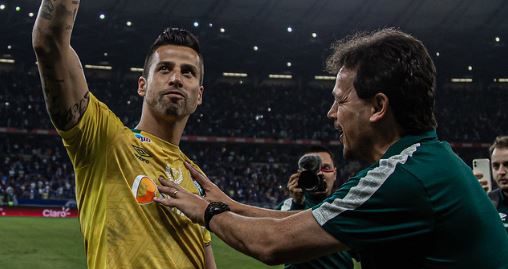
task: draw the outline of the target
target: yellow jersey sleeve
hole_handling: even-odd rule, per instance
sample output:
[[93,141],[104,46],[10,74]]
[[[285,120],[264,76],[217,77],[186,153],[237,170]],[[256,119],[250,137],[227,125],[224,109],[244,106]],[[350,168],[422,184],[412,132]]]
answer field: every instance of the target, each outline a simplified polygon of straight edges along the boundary
[[57,129],[58,134],[62,137],[64,145],[73,164],[76,170],[87,166],[97,159],[97,155],[103,154],[110,141],[120,129],[125,127],[119,118],[103,103],[98,100],[90,91],[89,93],[89,102],[84,114],[77,124],[70,129],[65,131]]

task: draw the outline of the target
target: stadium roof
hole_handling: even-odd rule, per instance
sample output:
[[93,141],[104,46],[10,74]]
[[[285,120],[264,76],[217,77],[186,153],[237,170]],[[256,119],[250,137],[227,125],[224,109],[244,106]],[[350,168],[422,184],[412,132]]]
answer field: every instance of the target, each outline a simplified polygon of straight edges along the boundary
[[[142,66],[145,52],[157,34],[166,26],[176,26],[190,29],[198,35],[201,40],[207,68],[217,72],[299,73],[320,74],[331,42],[357,31],[367,31],[385,27],[396,27],[413,34],[424,41],[434,57],[441,73],[464,75],[471,73],[508,75],[508,53],[505,45],[508,41],[508,1],[500,0],[481,1],[477,0],[394,0],[390,1],[370,0],[355,1],[333,0],[150,0],[143,1],[125,0],[107,1],[85,0],[81,5],[73,37],[73,44],[84,62],[95,64],[107,62],[113,65],[130,66]],[[24,1],[0,0],[6,9],[0,11],[0,53],[29,60],[34,58],[30,46],[30,34],[35,17],[28,17],[29,12],[36,13],[40,1],[32,0]],[[99,19],[99,14],[105,14],[105,19]],[[14,11],[19,4],[21,11]],[[196,28],[194,22],[199,24]]]

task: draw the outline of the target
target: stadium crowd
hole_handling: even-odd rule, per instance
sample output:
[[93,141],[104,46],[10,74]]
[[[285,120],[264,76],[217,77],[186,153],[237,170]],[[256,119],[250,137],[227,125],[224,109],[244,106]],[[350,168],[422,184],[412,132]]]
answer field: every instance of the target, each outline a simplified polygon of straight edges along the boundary
[[[203,103],[189,121],[184,134],[188,135],[296,139],[314,139],[324,141],[331,141],[337,138],[331,122],[324,116],[331,104],[330,92],[332,84],[325,86],[308,85],[300,87],[265,85],[252,85],[248,83],[236,84],[216,82],[206,86]],[[455,142],[483,142],[490,141],[498,135],[508,129],[508,115],[501,110],[508,104],[508,93],[505,86],[498,84],[489,85],[444,83],[439,85],[437,93],[437,118],[441,124],[438,128],[438,133],[442,139]],[[34,70],[29,72],[0,72],[0,127],[53,129],[46,112],[38,75]],[[136,82],[133,78],[115,81],[88,76],[90,88],[99,99],[108,105],[125,124],[132,127],[136,125],[140,114],[141,100],[136,91]]]
[[[190,119],[184,135],[270,138],[283,139],[313,139],[325,142],[335,141],[337,133],[328,119],[314,115],[325,115],[331,102],[330,88],[316,85],[297,89],[287,86],[276,86],[222,83],[218,82],[206,87],[203,104]],[[296,169],[297,157],[306,147],[302,145],[231,144],[219,143],[183,142],[181,147],[190,158],[197,161],[206,173],[230,196],[241,202],[268,207],[273,207],[288,196],[286,186],[290,174]],[[58,137],[54,136],[7,134],[0,134],[2,141],[0,145],[0,203],[14,203],[19,199],[74,199],[74,175],[72,167]],[[440,87],[437,100],[438,132],[442,139],[455,142],[488,142],[508,128],[508,115],[501,110],[508,102],[506,89],[499,86],[486,86],[480,89],[472,85],[445,84]],[[25,72],[0,72],[0,127],[9,127],[23,129],[53,129],[46,112],[38,76],[35,71]],[[90,89],[118,115],[127,126],[134,127],[139,119],[141,102],[135,91],[136,81],[131,79],[115,82],[90,76]],[[338,166],[338,182],[342,182],[362,166],[357,162],[340,162]],[[476,149],[463,151],[466,159],[487,154],[486,149],[478,154]],[[332,148],[335,153],[339,148]]]
[[16,204],[19,199],[30,199],[34,200],[45,199],[73,199],[75,194],[74,191],[74,176],[73,169],[62,146],[58,145],[56,137],[26,136],[17,136],[2,134],[0,137],[2,141],[0,145],[0,204]]

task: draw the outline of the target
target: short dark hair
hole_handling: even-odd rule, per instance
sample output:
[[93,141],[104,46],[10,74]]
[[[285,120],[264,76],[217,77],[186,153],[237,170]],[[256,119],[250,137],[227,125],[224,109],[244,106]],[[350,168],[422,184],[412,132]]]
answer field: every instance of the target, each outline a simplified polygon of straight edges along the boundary
[[410,35],[393,28],[387,28],[369,33],[360,33],[336,42],[332,45],[333,53],[326,61],[327,70],[336,74],[343,67],[357,72],[354,84],[357,94],[362,99],[368,99],[379,93],[384,93],[389,99],[389,104],[396,120],[406,134],[415,134],[437,128],[437,124],[434,112],[435,106],[436,69],[431,58],[422,42]]
[[494,149],[499,148],[508,148],[508,136],[498,136],[493,143],[489,148],[489,151],[490,155],[488,156],[492,156]]
[[184,29],[178,28],[166,28],[155,40],[145,58],[144,66],[143,71],[143,77],[147,78],[148,76],[152,58],[155,51],[160,47],[164,45],[174,45],[188,47],[194,50],[198,54],[199,58],[200,78],[199,78],[201,86],[203,84],[204,72],[204,63],[203,58],[200,51],[200,46],[197,37],[190,32]]
[[302,156],[306,154],[313,153],[317,153],[324,152],[329,154],[332,160],[332,162],[336,167],[334,156],[331,150],[324,146],[320,145],[312,145],[306,149],[302,155]]

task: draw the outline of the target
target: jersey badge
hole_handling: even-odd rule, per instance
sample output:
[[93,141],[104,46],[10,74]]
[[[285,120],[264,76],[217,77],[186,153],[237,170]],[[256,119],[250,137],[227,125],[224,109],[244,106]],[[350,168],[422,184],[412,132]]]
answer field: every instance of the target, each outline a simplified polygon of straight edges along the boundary
[[183,180],[183,173],[181,168],[175,169],[177,168],[173,168],[168,164],[166,164],[165,172],[168,179],[175,183],[179,185]]

